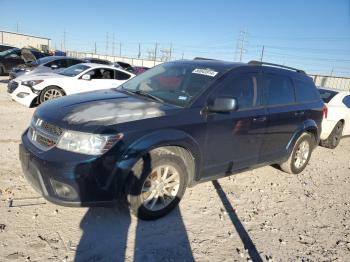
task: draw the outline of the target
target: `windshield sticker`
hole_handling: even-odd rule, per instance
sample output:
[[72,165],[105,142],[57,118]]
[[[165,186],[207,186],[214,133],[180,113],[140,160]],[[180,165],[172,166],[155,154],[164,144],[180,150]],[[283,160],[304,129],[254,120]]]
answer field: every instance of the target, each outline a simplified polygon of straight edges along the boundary
[[209,76],[214,77],[216,76],[218,72],[214,71],[210,69],[195,69],[191,72],[194,73],[204,75],[205,75]]
[[181,100],[187,100],[187,97],[185,96],[179,96],[178,99]]

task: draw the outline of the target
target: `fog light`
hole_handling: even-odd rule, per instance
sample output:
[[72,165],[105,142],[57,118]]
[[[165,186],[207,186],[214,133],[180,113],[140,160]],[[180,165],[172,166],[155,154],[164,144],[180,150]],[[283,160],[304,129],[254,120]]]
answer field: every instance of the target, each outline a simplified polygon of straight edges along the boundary
[[22,98],[23,98],[29,95],[30,94],[25,92],[21,92],[17,94],[17,97]]
[[67,184],[63,183],[53,180],[51,180],[51,183],[55,192],[59,197],[70,200],[77,199],[78,196],[77,193],[74,188]]

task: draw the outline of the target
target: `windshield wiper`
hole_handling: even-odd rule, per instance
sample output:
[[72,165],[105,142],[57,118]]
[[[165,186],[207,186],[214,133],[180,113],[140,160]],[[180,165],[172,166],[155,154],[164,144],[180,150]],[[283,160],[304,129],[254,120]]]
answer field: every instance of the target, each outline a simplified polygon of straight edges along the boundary
[[122,87],[122,90],[130,93],[135,94],[149,98],[150,98],[161,103],[164,103],[164,100],[158,97],[146,92],[139,90],[133,91],[135,90],[129,90]]

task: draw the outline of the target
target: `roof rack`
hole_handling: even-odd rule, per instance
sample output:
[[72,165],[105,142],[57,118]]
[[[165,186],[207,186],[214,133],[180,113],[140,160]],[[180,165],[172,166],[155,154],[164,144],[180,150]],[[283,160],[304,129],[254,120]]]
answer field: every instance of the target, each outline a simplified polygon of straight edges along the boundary
[[248,63],[248,64],[253,65],[265,65],[274,67],[278,67],[288,69],[294,71],[298,73],[301,73],[306,74],[305,71],[291,67],[278,64],[271,63],[259,61],[253,60],[249,62]]

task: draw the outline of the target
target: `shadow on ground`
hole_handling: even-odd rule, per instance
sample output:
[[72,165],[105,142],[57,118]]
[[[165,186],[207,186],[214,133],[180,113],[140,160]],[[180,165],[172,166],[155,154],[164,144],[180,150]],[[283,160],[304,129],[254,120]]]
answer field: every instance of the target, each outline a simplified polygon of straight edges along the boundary
[[167,216],[156,221],[146,221],[138,220],[135,233],[135,236],[131,236],[129,232],[129,228],[131,221],[131,215],[127,209],[122,206],[117,209],[99,208],[90,208],[82,220],[80,226],[83,232],[81,239],[77,248],[75,261],[122,261],[133,258],[126,257],[127,242],[129,237],[134,237],[136,241],[130,241],[135,245],[127,248],[134,251],[133,255],[134,261],[194,261],[191,248],[183,222],[179,208],[177,208]]

